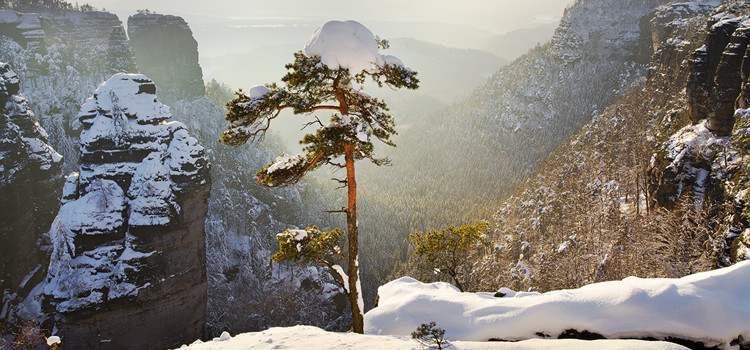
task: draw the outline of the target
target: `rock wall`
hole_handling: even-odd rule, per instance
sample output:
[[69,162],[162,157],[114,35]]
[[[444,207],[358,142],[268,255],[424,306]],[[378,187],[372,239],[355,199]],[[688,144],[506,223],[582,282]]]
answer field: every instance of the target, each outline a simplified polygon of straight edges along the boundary
[[67,9],[54,9],[36,8],[35,12],[23,13],[12,10],[0,10],[0,60],[10,63],[24,83],[21,91],[28,100],[38,120],[49,133],[49,142],[64,158],[63,170],[66,174],[76,169],[79,151],[77,139],[80,133],[80,124],[75,117],[81,102],[88,97],[99,84],[116,72],[134,72],[135,60],[121,22],[115,14],[94,11],[84,12]]
[[705,29],[701,38],[695,41],[700,47],[689,52],[687,68],[688,72],[684,100],[678,100],[683,96],[675,96],[679,104],[661,124],[666,125],[680,125],[679,116],[685,109],[685,123],[689,124],[680,129],[667,132],[664,136],[668,137],[659,151],[653,155],[649,171],[649,190],[651,199],[659,206],[677,212],[684,212],[691,205],[703,211],[712,221],[710,229],[716,232],[714,252],[723,266],[750,257],[749,200],[746,188],[747,178],[744,170],[747,166],[744,154],[750,144],[747,140],[748,115],[746,110],[740,109],[748,105],[747,96],[750,35],[750,5],[742,1],[730,1],[714,8],[712,13],[703,17]]
[[198,62],[198,53],[197,44],[188,25],[181,17],[169,15],[151,14],[136,14],[128,18],[128,34],[141,72],[153,78],[159,88],[179,91],[182,98],[189,99],[204,96],[205,90],[201,68]]
[[5,319],[14,313],[14,307],[29,294],[31,288],[39,282],[44,275],[45,255],[40,248],[43,233],[47,231],[55,215],[63,178],[61,170],[62,158],[47,142],[47,133],[39,124],[30,110],[24,97],[19,94],[20,80],[8,64],[0,62],[0,195],[0,266],[0,291],[2,295],[2,306],[0,306],[0,319]]
[[[727,136],[731,133],[735,120],[734,116],[735,104],[743,90],[747,85],[747,75],[742,75],[744,57],[748,54],[747,50],[750,43],[750,19],[745,16],[737,16],[731,12],[723,11],[711,17],[707,26],[707,35],[703,46],[694,52],[689,62],[691,73],[687,83],[686,90],[692,119],[694,124],[703,119],[708,119],[707,128],[719,136]],[[747,98],[745,94],[737,105],[747,105]]]
[[44,292],[47,298],[45,307],[54,317],[66,348],[162,348],[190,342],[202,337],[206,315],[205,222],[210,184],[209,166],[203,149],[180,122],[168,122],[171,110],[156,99],[156,85],[144,75],[119,73],[102,84],[84,104],[78,117],[82,125],[80,169],[68,176],[63,192],[62,205],[49,233],[53,249]]

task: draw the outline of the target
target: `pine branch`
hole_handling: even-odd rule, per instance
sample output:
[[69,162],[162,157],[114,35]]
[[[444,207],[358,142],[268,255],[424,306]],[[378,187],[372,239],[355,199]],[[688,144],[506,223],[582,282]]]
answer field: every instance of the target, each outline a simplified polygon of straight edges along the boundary
[[324,127],[323,123],[320,120],[316,115],[315,119],[317,120],[309,122],[304,125],[300,130],[303,130],[309,126],[313,125],[317,123],[318,124],[322,127]]
[[339,187],[335,188],[336,190],[346,188],[348,185],[348,180],[344,179],[342,180],[334,178],[331,178],[331,180],[335,181],[341,184],[343,184]]

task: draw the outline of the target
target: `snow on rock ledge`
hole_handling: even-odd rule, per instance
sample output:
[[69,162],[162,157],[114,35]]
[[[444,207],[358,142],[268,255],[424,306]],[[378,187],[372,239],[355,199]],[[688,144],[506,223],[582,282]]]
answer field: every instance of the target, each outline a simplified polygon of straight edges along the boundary
[[8,64],[0,62],[0,228],[0,301],[0,319],[12,319],[15,305],[26,297],[34,285],[44,277],[45,254],[40,248],[40,239],[47,231],[55,216],[62,182],[62,157],[48,144],[48,134],[37,121],[26,100],[19,92],[21,81]]
[[[50,311],[61,322],[56,325],[67,335],[66,346],[85,349],[99,343],[99,338],[109,339],[120,348],[128,344],[135,348],[155,347],[162,348],[186,339],[200,336],[205,319],[206,288],[204,228],[210,184],[209,166],[203,149],[180,122],[167,122],[171,116],[170,109],[156,99],[154,83],[144,75],[118,73],[102,84],[82,106],[79,119],[83,127],[80,139],[81,154],[79,171],[68,176],[63,192],[61,208],[49,232],[53,250],[44,292],[49,301]],[[145,325],[161,324],[160,334],[150,334]]]
[[[110,288],[113,283],[111,272],[122,268],[119,255],[135,240],[130,230],[139,227],[166,226],[175,222],[181,207],[176,199],[188,189],[207,184],[208,165],[203,149],[189,134],[182,123],[164,121],[171,117],[170,109],[156,99],[154,83],[144,75],[118,73],[102,84],[82,106],[79,118],[84,127],[81,136],[81,172],[70,175],[64,189],[62,206],[50,233],[54,246],[54,250],[46,293],[57,299],[66,299],[56,307],[61,312],[84,308],[109,299],[106,295],[91,293],[92,289]],[[113,253],[108,255],[114,261],[91,263],[91,252],[97,252],[104,246]],[[89,271],[91,276],[86,283],[72,284],[68,281],[71,272]],[[103,271],[102,264],[109,264],[108,273],[100,274],[93,270]],[[84,294],[88,297],[79,300],[77,296]],[[154,251],[145,251],[141,254],[150,254]]]
[[18,176],[23,174],[22,168],[27,166],[47,172],[59,172],[62,158],[47,142],[48,134],[35,119],[25,99],[19,94],[20,84],[19,78],[7,63],[0,62],[0,113],[2,118],[0,126],[0,183],[10,183]]
[[671,337],[701,342],[708,347],[718,346],[723,349],[733,348],[729,345],[738,338],[746,345],[750,345],[750,309],[747,302],[750,290],[750,260],[727,268],[695,274],[678,279],[645,279],[630,277],[623,280],[591,284],[578,289],[554,291],[542,294],[524,293],[508,298],[495,298],[492,293],[462,293],[448,283],[425,284],[408,277],[400,278],[379,288],[380,305],[365,315],[365,334],[407,335],[422,323],[436,321],[439,327],[446,329],[446,336],[452,339],[481,341],[491,339],[519,340],[537,338],[539,333],[555,337],[570,329],[597,333],[609,338],[651,338],[662,339]]

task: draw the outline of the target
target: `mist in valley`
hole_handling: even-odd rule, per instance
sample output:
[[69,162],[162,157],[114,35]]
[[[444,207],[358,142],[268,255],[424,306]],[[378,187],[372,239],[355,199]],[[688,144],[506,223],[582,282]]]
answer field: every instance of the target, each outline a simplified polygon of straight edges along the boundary
[[[470,144],[452,145],[442,143],[450,138],[439,133],[452,131],[445,125],[432,125],[435,114],[468,99],[476,89],[482,87],[492,75],[530,49],[551,39],[564,10],[573,1],[539,0],[521,4],[511,1],[474,1],[470,3],[433,3],[426,8],[418,4],[386,1],[374,6],[331,1],[299,4],[258,4],[230,6],[221,0],[208,10],[190,3],[172,6],[165,2],[92,2],[96,6],[106,6],[109,11],[126,13],[139,9],[180,15],[189,22],[198,44],[201,65],[205,81],[227,91],[248,88],[260,84],[279,82],[286,70],[283,66],[293,60],[293,53],[302,49],[310,36],[322,22],[332,19],[354,19],[364,24],[376,35],[389,40],[390,48],[383,53],[398,56],[406,65],[419,73],[420,88],[412,91],[397,91],[366,84],[363,90],[385,100],[395,117],[399,134],[394,138],[397,148],[376,144],[376,154],[391,159],[393,165],[378,167],[362,161],[358,164],[362,259],[366,260],[363,279],[366,305],[373,305],[376,287],[386,281],[397,262],[408,258],[408,235],[417,231],[436,230],[452,224],[459,225],[490,218],[515,179],[486,178],[487,171],[451,167],[451,159],[435,160],[441,155],[426,153],[430,149],[447,148],[466,149]],[[306,203],[300,203],[322,218],[309,224],[344,227],[343,214],[326,214],[322,211],[339,209],[345,201],[345,191],[335,189],[340,185],[330,179],[343,176],[331,169],[321,169],[305,180],[320,195],[325,207],[310,208]],[[297,116],[285,111],[274,123],[264,143],[279,153],[297,154],[302,150],[298,142],[309,130],[301,130],[302,126],[316,117],[325,122],[331,117],[324,113],[308,116]],[[473,183],[479,186],[461,194],[465,189],[445,183],[450,173],[467,179],[460,186]],[[464,112],[460,108],[452,108],[450,123],[463,124]],[[480,184],[488,181],[503,184],[493,189],[482,189]],[[254,182],[254,169],[245,169],[247,182]],[[427,183],[443,183],[436,187]]]
[[[653,295],[647,299],[665,307],[661,315],[672,319],[638,333],[607,333],[598,328],[650,317],[639,294],[599,287],[611,281],[671,284],[681,277],[730,266],[750,258],[750,163],[745,156],[750,144],[750,84],[746,73],[750,47],[750,5],[741,0],[527,0],[474,0],[290,1],[96,0],[80,5],[61,0],[0,0],[0,99],[6,101],[0,133],[0,187],[6,200],[0,218],[5,228],[0,237],[0,349],[27,328],[41,337],[61,335],[66,348],[96,348],[100,343],[148,348],[173,348],[199,339],[227,340],[238,333],[262,330],[263,342],[280,346],[276,332],[297,334],[287,339],[300,347],[316,331],[344,332],[409,335],[420,322],[435,320],[454,336],[464,325],[498,339],[585,337],[617,338],[622,334],[698,344],[747,347],[747,311],[713,292],[668,296],[677,303],[666,305]],[[498,305],[523,299],[533,314],[522,330],[486,322],[486,317],[519,316]],[[593,318],[574,304],[580,290],[600,290],[587,305],[609,311],[582,330],[579,316]],[[495,311],[452,312],[461,303],[454,293],[487,301]],[[556,306],[539,313],[532,299],[560,292],[570,312]],[[722,326],[694,338],[707,308]],[[747,285],[737,286],[727,278],[715,291],[730,290],[741,300],[747,295]],[[705,307],[694,313],[674,306],[697,301],[727,305]],[[748,262],[703,277],[748,272]],[[539,329],[547,320],[563,328]]]

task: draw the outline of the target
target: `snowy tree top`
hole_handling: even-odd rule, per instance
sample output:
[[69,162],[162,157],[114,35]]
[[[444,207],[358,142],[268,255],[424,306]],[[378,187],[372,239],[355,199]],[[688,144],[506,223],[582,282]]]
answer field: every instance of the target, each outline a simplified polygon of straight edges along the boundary
[[403,67],[401,60],[393,56],[384,56],[379,53],[378,40],[368,28],[358,22],[351,20],[347,21],[329,21],[320,26],[307,43],[304,50],[305,54],[309,56],[319,56],[322,63],[332,69],[344,68],[355,74],[365,71],[370,71],[386,64],[397,65]]
[[262,97],[272,92],[271,91],[268,87],[267,87],[263,85],[258,85],[251,87],[248,92],[249,99],[253,99]]

